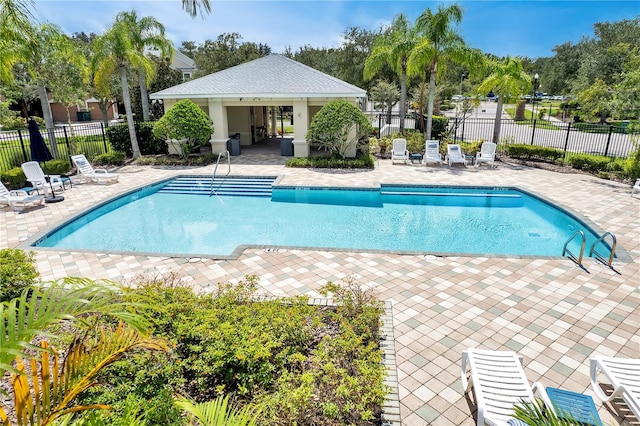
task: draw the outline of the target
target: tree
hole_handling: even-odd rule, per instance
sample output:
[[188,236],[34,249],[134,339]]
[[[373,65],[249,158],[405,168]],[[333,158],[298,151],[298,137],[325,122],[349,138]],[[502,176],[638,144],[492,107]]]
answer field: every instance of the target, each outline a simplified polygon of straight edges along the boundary
[[371,99],[374,103],[375,108],[386,110],[387,119],[387,123],[391,123],[391,115],[393,107],[401,98],[400,92],[395,85],[384,81],[380,81],[373,87],[372,87],[369,94]]
[[453,30],[452,24],[458,24],[462,19],[462,10],[458,5],[454,4],[447,7],[439,6],[435,14],[428,8],[417,18],[415,26],[420,38],[409,59],[409,72],[413,74],[424,67],[429,78],[429,93],[427,113],[426,140],[431,138],[432,124],[432,119],[436,89],[436,76],[438,72],[438,64],[446,59],[457,63],[461,63],[473,68],[478,58],[477,54],[466,47],[460,35]]
[[[68,60],[60,61],[53,70],[53,79],[56,84],[51,85],[51,92],[53,100],[59,102],[65,107],[70,131],[73,136],[74,129],[71,125],[70,106],[76,106],[83,101],[87,93],[87,84],[89,73],[89,69],[88,64],[81,50],[74,43],[68,43],[68,52],[65,56]],[[70,154],[77,154],[75,147],[72,147]]]
[[370,134],[373,129],[369,120],[356,105],[344,100],[339,100],[327,103],[321,109],[313,118],[306,136],[307,140],[318,143],[323,146],[327,147],[330,152],[343,158],[355,155],[357,142],[363,137]]
[[125,106],[128,128],[132,146],[133,158],[137,158],[141,155],[136,135],[130,97],[127,73],[127,68],[131,67],[137,70],[144,68],[146,73],[153,72],[151,61],[144,55],[138,52],[135,42],[131,37],[131,33],[127,27],[126,22],[121,21],[115,23],[106,33],[96,39],[94,52],[93,65],[96,71],[95,76],[96,85],[101,93],[108,93],[109,81],[114,74],[119,74],[122,92],[122,98]]
[[[130,36],[134,47],[139,55],[144,56],[146,48],[151,48],[160,52],[160,57],[172,59],[174,49],[172,43],[165,35],[165,29],[163,25],[153,17],[143,17],[139,19],[135,10],[128,12],[119,12],[115,19],[115,23],[122,23],[130,32]],[[140,64],[137,69],[138,75],[143,117],[143,121],[150,121],[149,103],[149,99],[147,91],[149,80],[153,78],[155,74],[155,70],[152,65],[150,71],[147,64]]]
[[613,98],[613,89],[606,84],[602,79],[596,79],[592,85],[579,93],[577,99],[581,107],[582,112],[591,117],[599,117],[599,122],[602,124],[606,123],[606,119],[610,115],[612,107],[611,101]]
[[519,99],[522,94],[530,92],[531,88],[531,77],[523,71],[522,64],[518,58],[512,58],[508,56],[504,61],[496,62],[491,62],[489,65],[490,75],[478,86],[477,92],[480,96],[491,91],[498,96],[498,100],[492,141],[497,144],[499,140],[501,128],[501,118],[504,103],[514,99]]
[[367,89],[369,88],[364,78],[364,68],[366,59],[370,55],[371,49],[379,33],[357,27],[351,27],[343,32],[343,41],[339,49],[331,49],[327,51],[336,56],[335,63],[335,73],[329,73],[329,74],[349,83],[361,88]]
[[27,42],[31,37],[33,26],[31,22],[33,17],[29,9],[33,4],[28,0],[2,0],[0,3],[0,53],[0,82],[10,83],[13,79],[13,67],[20,59],[18,52],[19,46]]
[[404,132],[407,98],[407,73],[409,56],[416,45],[416,34],[404,15],[401,14],[395,17],[389,29],[376,38],[371,52],[365,63],[363,76],[367,80],[371,79],[380,68],[385,64],[389,65],[398,76],[400,81],[400,133]]
[[242,37],[238,32],[220,34],[216,40],[207,40],[201,45],[197,47],[192,57],[198,70],[193,77],[197,77],[217,72],[258,58],[270,54],[271,49],[267,44],[241,43]]
[[36,86],[51,147],[52,152],[55,158],[58,153],[54,129],[53,118],[49,102],[47,88],[58,84],[55,73],[57,68],[66,62],[76,60],[71,53],[69,40],[57,27],[51,24],[43,24],[34,29],[33,36],[20,46],[19,53],[20,57]]

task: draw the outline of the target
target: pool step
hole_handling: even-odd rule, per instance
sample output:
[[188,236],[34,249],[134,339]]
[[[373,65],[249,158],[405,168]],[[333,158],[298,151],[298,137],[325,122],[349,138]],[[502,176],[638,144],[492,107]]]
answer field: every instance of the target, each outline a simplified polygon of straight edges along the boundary
[[171,181],[158,192],[163,193],[202,195],[209,195],[256,196],[270,197],[272,194],[272,185],[276,178],[272,177],[221,176],[215,178],[200,176],[192,177],[180,177]]

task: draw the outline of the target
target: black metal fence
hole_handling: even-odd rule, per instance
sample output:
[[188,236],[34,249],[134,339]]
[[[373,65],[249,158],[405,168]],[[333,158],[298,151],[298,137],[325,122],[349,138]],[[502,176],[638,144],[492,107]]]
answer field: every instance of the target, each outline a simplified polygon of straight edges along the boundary
[[[71,162],[70,155],[82,153],[89,158],[112,151],[111,146],[107,139],[103,123],[89,123],[70,126],[57,126],[53,129],[42,129],[41,132],[45,141],[55,159],[61,159]],[[23,163],[31,160],[31,154],[29,134],[28,130],[18,130],[14,131],[0,131],[0,172],[19,166]]]
[[[625,158],[636,149],[632,142],[630,133],[625,125],[604,125],[585,123],[567,123],[559,121],[533,120],[517,121],[510,119],[502,118],[501,123],[499,146],[510,144],[526,144],[556,148],[565,152],[603,155],[614,158],[619,157]],[[493,137],[495,118],[475,118],[471,117],[463,118],[450,117],[444,134],[439,136],[442,139],[446,138],[455,142],[486,141],[491,141]],[[400,115],[394,114],[389,118],[386,114],[370,113],[372,124],[377,129],[380,136],[386,136],[399,131],[400,123]],[[406,117],[405,122],[405,130],[419,130],[422,125],[418,119]]]

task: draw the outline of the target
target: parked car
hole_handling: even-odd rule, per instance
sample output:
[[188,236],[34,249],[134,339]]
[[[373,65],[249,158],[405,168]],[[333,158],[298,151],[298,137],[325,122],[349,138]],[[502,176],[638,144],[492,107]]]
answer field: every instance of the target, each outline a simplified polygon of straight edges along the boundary
[[451,101],[454,102],[458,102],[462,101],[466,99],[465,96],[459,95],[454,95],[451,97]]

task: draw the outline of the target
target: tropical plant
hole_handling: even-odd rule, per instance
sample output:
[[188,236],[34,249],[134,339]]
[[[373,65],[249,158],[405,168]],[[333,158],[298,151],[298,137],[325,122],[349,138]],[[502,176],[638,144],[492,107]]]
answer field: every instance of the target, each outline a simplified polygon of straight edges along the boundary
[[514,418],[518,419],[530,426],[580,426],[584,424],[568,415],[560,417],[552,410],[547,409],[541,400],[536,400],[535,402],[525,401],[514,407]]
[[[133,10],[129,12],[119,12],[115,19],[116,23],[122,22],[129,29],[132,42],[134,47],[139,55],[144,56],[145,49],[152,48],[159,51],[161,58],[172,58],[174,49],[172,43],[165,35],[165,28],[156,18],[149,16],[138,19],[137,12]],[[147,67],[146,64],[141,64],[137,69],[139,80],[139,85],[141,97],[143,117],[143,121],[150,121],[149,100],[147,89],[149,82],[155,76],[155,69]]]
[[186,99],[178,102],[168,109],[164,116],[158,120],[153,129],[154,136],[158,138],[169,139],[186,139],[185,145],[193,147],[206,144],[210,139],[214,129],[211,119],[206,113],[191,100]]
[[407,75],[409,55],[414,48],[417,40],[415,30],[409,23],[405,15],[401,14],[395,17],[390,27],[382,34],[377,37],[373,45],[372,51],[365,62],[364,71],[364,76],[365,80],[370,80],[380,68],[386,65],[390,66],[400,79],[400,107],[399,111],[401,119],[399,129],[401,133],[404,131],[404,118],[406,114],[407,96]]
[[145,337],[132,328],[121,324],[116,327],[100,326],[97,337],[91,337],[86,333],[80,333],[71,343],[61,363],[56,350],[44,340],[41,345],[42,350],[25,366],[23,358],[19,356],[14,360],[17,372],[11,376],[11,380],[15,401],[14,409],[19,425],[49,425],[58,418],[69,413],[95,409],[106,409],[110,407],[102,404],[76,405],[74,402],[80,393],[98,384],[96,377],[101,370],[120,359],[127,353],[140,349],[165,351],[169,348],[162,340]]
[[197,403],[191,399],[183,396],[179,396],[175,403],[181,409],[189,415],[190,419],[190,424],[205,426],[253,426],[257,425],[258,413],[256,408],[248,405],[241,409],[229,404],[229,396],[220,396],[211,401],[201,403]]
[[490,74],[476,89],[479,95],[485,94],[491,91],[498,96],[498,100],[495,119],[492,141],[498,144],[500,137],[502,112],[504,103],[508,102],[512,99],[519,99],[521,95],[530,91],[531,85],[531,77],[523,71],[521,59],[508,57],[502,62],[493,62],[489,64]]
[[27,357],[27,351],[40,350],[31,343],[36,336],[51,336],[47,330],[51,325],[67,319],[78,325],[86,324],[86,316],[98,314],[115,318],[126,323],[138,331],[145,330],[147,323],[144,318],[128,309],[134,304],[130,302],[126,303],[118,299],[121,289],[111,282],[96,282],[88,279],[76,278],[66,278],[60,281],[49,283],[47,287],[25,289],[20,296],[0,305],[0,317],[5,320],[0,322],[0,373],[7,371],[17,372],[11,364],[16,356]]
[[137,139],[133,117],[127,74],[127,69],[131,67],[139,71],[143,69],[149,74],[153,72],[151,61],[137,50],[136,41],[132,39],[131,33],[126,21],[116,21],[106,33],[96,39],[94,46],[94,53],[93,61],[95,72],[95,80],[99,93],[109,93],[109,86],[111,78],[114,74],[119,74],[121,85],[123,102],[124,102],[130,139],[134,160],[141,155]]
[[327,103],[321,109],[313,118],[306,136],[306,140],[317,143],[327,148],[333,154],[335,154],[342,158],[355,156],[357,143],[362,138],[370,134],[372,130],[372,126],[369,120],[356,105],[344,100],[340,100]]
[[451,26],[458,23],[462,20],[462,9],[456,3],[447,7],[440,5],[435,15],[428,7],[417,19],[415,25],[419,39],[409,58],[408,73],[418,75],[420,70],[425,69],[429,79],[429,92],[427,112],[426,139],[431,139],[432,125],[436,88],[436,77],[439,71],[438,67],[440,63],[446,60],[455,63],[465,64],[471,72],[481,63],[480,56],[477,52],[466,47],[463,39]]

